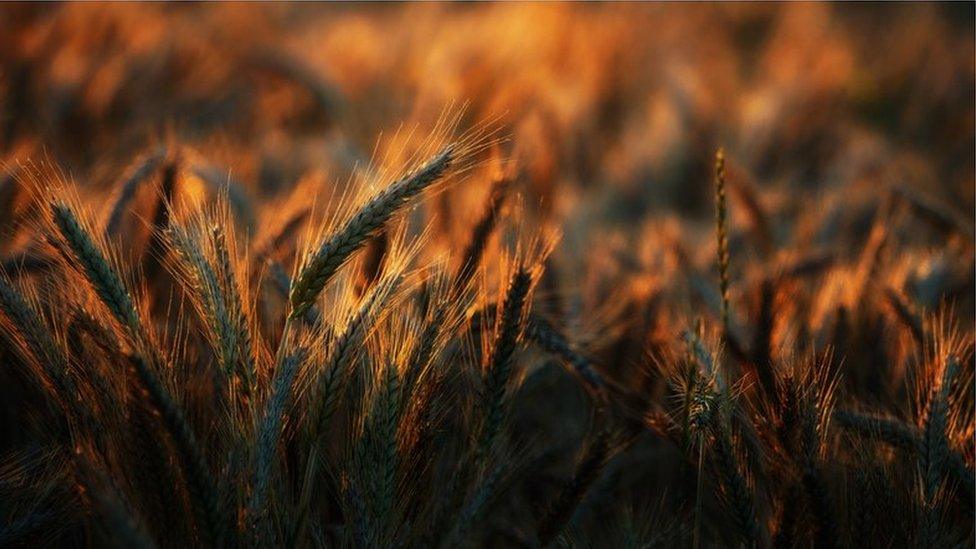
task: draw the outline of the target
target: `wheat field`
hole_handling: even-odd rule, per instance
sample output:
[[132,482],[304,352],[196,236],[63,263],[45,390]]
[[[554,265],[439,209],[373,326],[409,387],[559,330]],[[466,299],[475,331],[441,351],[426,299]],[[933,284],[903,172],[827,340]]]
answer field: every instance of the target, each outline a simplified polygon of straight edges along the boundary
[[94,4],[0,4],[0,547],[974,547],[976,432],[974,346],[976,303],[976,45],[973,4]]

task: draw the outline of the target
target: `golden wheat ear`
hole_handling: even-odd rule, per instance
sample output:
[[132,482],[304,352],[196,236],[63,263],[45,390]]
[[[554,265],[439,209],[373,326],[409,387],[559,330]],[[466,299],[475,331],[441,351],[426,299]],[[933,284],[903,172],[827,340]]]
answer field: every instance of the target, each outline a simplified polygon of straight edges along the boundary
[[729,294],[729,273],[730,263],[728,243],[728,212],[726,198],[725,149],[719,148],[715,156],[715,204],[716,214],[715,218],[717,246],[717,263],[720,277],[721,311],[721,318],[724,331],[729,333],[729,317],[730,313]]
[[454,145],[449,145],[414,172],[393,183],[368,202],[332,236],[321,243],[315,251],[308,257],[293,284],[290,292],[291,318],[299,318],[310,308],[327,283],[355,252],[364,246],[370,237],[378,231],[394,214],[425,189],[443,177],[456,158]]

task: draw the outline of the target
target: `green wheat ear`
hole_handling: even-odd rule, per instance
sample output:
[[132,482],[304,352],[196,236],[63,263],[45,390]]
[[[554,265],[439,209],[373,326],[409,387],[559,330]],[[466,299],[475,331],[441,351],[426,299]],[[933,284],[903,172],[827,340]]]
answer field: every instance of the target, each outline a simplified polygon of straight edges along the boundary
[[82,225],[68,205],[62,202],[56,202],[51,205],[52,216],[59,232],[69,248],[75,260],[82,269],[86,278],[101,300],[117,320],[131,331],[138,330],[140,323],[139,316],[131,297],[119,276],[96,245],[92,237]]

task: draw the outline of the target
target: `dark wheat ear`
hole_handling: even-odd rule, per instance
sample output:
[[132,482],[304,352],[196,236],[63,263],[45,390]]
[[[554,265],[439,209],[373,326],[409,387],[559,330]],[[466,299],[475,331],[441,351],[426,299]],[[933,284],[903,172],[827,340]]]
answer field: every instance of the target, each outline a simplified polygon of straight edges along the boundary
[[140,185],[156,171],[166,158],[167,152],[165,148],[161,147],[145,155],[139,159],[129,168],[124,177],[116,186],[116,192],[113,200],[105,227],[105,235],[115,235],[119,232],[126,209],[135,197]]
[[728,507],[730,517],[740,538],[749,548],[760,542],[760,527],[757,518],[754,493],[742,471],[741,461],[736,447],[732,429],[730,414],[731,397],[724,393],[720,398],[719,410],[712,414],[709,429],[714,437],[712,449],[719,478],[719,484]]
[[290,297],[291,310],[290,318],[299,318],[310,308],[326,284],[357,250],[364,246],[370,237],[374,234],[401,208],[430,185],[442,178],[455,160],[455,145],[449,145],[414,172],[391,184],[368,202],[332,236],[323,242],[306,260],[291,288]]
[[950,461],[950,448],[947,432],[949,423],[951,386],[958,367],[957,358],[951,356],[947,358],[941,377],[933,381],[921,424],[921,435],[918,446],[918,467],[920,476],[924,508],[922,512],[917,541],[921,544],[931,546],[938,546],[942,543],[940,526],[939,495],[944,477],[945,470]]
[[471,239],[462,256],[462,261],[455,277],[454,290],[459,291],[469,284],[479,265],[486,249],[492,233],[499,220],[504,203],[511,185],[511,178],[506,175],[501,175],[493,181],[485,210],[478,222],[473,229]]
[[590,361],[573,348],[566,336],[541,315],[533,313],[529,316],[526,327],[526,337],[546,351],[561,358],[571,365],[576,373],[586,382],[587,386],[595,390],[601,390],[605,388],[606,384],[603,378]]
[[51,205],[52,216],[59,233],[67,245],[74,259],[81,268],[90,285],[114,317],[131,332],[137,331],[140,326],[139,315],[131,297],[119,276],[100,250],[91,236],[78,220],[68,205],[62,202],[56,202]]
[[56,344],[53,336],[24,296],[5,276],[0,276],[0,310],[7,318],[12,330],[16,331],[25,342],[28,350],[39,363],[46,363],[55,362],[61,367],[65,367],[65,359],[60,349]]
[[396,272],[386,276],[371,288],[358,307],[350,316],[343,328],[331,341],[327,360],[318,371],[310,395],[310,405],[306,427],[313,441],[317,441],[327,427],[329,421],[336,410],[341,393],[349,377],[349,366],[358,352],[364,338],[376,320],[389,305],[389,301],[405,277],[402,273]]
[[254,526],[255,533],[261,534],[260,525],[267,515],[265,503],[273,471],[274,463],[285,415],[292,393],[292,387],[300,366],[306,355],[302,349],[286,357],[276,372],[270,396],[265,406],[264,416],[258,428],[258,434],[255,445],[255,452],[252,493],[248,508],[248,515]]
[[216,268],[223,290],[227,310],[232,322],[233,332],[237,335],[233,338],[238,348],[236,355],[244,378],[249,386],[253,384],[256,374],[254,360],[254,347],[249,326],[248,312],[238,284],[238,279],[231,256],[231,249],[228,245],[227,236],[225,230],[219,226],[211,227],[210,234],[216,258]]
[[598,433],[593,441],[588,444],[578,464],[571,480],[565,484],[562,490],[552,503],[540,524],[538,535],[540,545],[547,548],[565,528],[589,489],[597,480],[612,456],[613,446],[609,429],[603,428]]
[[483,424],[477,451],[480,456],[485,456],[490,449],[502,423],[505,397],[512,373],[515,352],[522,337],[524,313],[528,306],[528,298],[532,283],[532,275],[526,268],[519,266],[513,274],[505,296],[500,322],[500,326],[496,333],[492,346],[491,353],[485,374],[482,398],[483,414]]
[[725,156],[724,149],[720,148],[716,153],[715,160],[715,193],[716,215],[717,259],[720,278],[720,291],[722,308],[721,312],[723,328],[727,333],[729,328],[729,260],[727,216],[728,218],[725,184]]
[[[77,386],[68,369],[68,363],[63,351],[57,344],[53,336],[38,314],[30,305],[25,297],[4,276],[0,276],[0,313],[6,316],[9,329],[17,333],[27,346],[27,352],[33,355],[34,359],[43,369],[43,375],[47,377],[57,397],[72,406],[75,412],[84,410],[77,393]],[[0,327],[7,329],[0,321]]]
[[396,479],[398,467],[398,429],[400,413],[400,402],[401,380],[397,365],[389,361],[384,367],[378,382],[378,388],[372,402],[358,449],[360,465],[364,474],[364,490],[363,494],[372,522],[368,537],[373,539],[371,546],[381,546],[388,543],[388,537],[395,522]]

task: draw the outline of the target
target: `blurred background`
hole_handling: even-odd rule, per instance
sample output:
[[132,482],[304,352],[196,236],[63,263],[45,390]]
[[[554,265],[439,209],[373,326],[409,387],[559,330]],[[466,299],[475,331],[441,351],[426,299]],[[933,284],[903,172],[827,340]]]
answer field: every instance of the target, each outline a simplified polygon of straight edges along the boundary
[[97,186],[114,178],[108,167],[127,161],[170,132],[225,163],[256,198],[288,185],[309,169],[323,168],[336,179],[352,151],[372,151],[379,133],[413,123],[422,131],[446,106],[467,104],[466,123],[497,117],[529,174],[532,200],[561,211],[572,208],[556,189],[571,186],[591,213],[631,222],[658,208],[692,214],[708,211],[711,157],[719,144],[762,187],[792,190],[857,185],[911,185],[972,214],[974,133],[973,4],[723,4],[719,5],[443,4],[314,5],[302,4],[69,4],[5,5],[0,11],[0,150],[5,158],[48,156],[75,177]]

